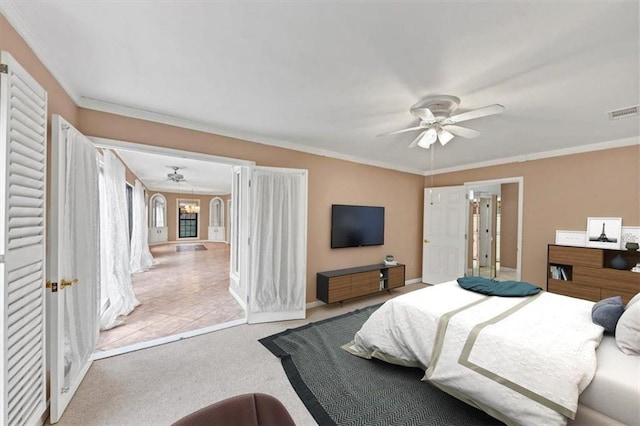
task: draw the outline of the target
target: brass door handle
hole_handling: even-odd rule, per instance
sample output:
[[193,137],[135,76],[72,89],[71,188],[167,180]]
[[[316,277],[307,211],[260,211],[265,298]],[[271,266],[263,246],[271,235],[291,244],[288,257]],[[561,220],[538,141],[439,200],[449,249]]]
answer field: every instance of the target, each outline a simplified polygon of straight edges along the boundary
[[428,239],[424,239],[423,242],[425,243],[429,243],[429,240]]
[[73,280],[69,281],[67,281],[63,279],[61,281],[60,287],[63,288],[64,288],[68,286],[72,286],[72,285],[77,283],[79,279],[75,278]]

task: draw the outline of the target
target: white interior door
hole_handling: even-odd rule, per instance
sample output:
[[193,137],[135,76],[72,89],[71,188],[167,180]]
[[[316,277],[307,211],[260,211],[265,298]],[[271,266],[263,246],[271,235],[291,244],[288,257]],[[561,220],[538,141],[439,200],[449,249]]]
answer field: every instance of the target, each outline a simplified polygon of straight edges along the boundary
[[98,168],[95,148],[90,141],[59,116],[53,115],[52,120],[52,163],[55,167],[51,177],[51,199],[48,261],[51,290],[48,294],[51,393],[50,408],[50,422],[57,423],[92,363],[92,355],[95,350],[99,331],[98,311],[99,260],[99,233]]
[[250,255],[247,321],[253,323],[306,318],[306,268],[307,224],[307,170],[260,167],[255,167],[252,171],[250,187]]
[[229,290],[232,295],[246,311],[247,304],[249,244],[249,180],[250,168],[242,166],[234,166],[232,169],[232,185],[230,215],[229,215],[231,228],[230,243],[230,286]]
[[6,52],[1,52],[0,59],[0,286],[0,339],[2,343],[0,377],[0,425],[21,425],[42,424],[46,408],[46,322],[45,318],[46,168],[47,92]]
[[423,245],[423,265],[422,282],[432,284],[438,284],[453,280],[464,275],[466,255],[466,241],[465,237],[466,221],[466,200],[464,186],[456,186],[452,187],[426,188],[424,202]]

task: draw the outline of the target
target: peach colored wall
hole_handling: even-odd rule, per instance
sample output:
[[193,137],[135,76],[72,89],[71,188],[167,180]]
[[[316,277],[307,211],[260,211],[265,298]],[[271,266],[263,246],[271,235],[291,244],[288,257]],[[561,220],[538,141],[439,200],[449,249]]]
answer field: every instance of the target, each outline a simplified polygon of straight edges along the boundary
[[[587,216],[622,217],[624,226],[640,226],[640,145],[626,147],[502,165],[437,175],[433,178],[434,186],[445,186],[460,185],[467,182],[519,176],[524,176],[522,279],[546,288],[547,245],[555,241],[555,229],[586,230]],[[429,185],[432,177],[425,177],[424,184]]]
[[[169,241],[180,241],[185,242],[197,240],[208,240],[209,204],[214,195],[211,195],[174,193],[153,191],[148,193],[150,198],[157,193],[161,194],[166,198],[167,220],[167,233]],[[200,212],[198,216],[198,238],[194,239],[178,239],[177,223],[178,219],[177,215],[178,203],[177,199],[200,200]]]
[[517,239],[518,217],[518,183],[501,184],[501,218],[500,241],[500,265],[504,267],[513,268],[517,268]]
[[[309,173],[308,196],[307,291],[307,301],[316,300],[316,272],[381,262],[386,253],[393,254],[398,261],[406,264],[406,280],[421,277],[421,253],[423,176],[415,175],[250,142],[81,108],[80,113],[80,131],[88,135],[234,158],[255,161],[258,165],[307,169]],[[331,204],[351,204],[385,206],[386,212],[385,245],[359,248],[330,249],[330,218]]]

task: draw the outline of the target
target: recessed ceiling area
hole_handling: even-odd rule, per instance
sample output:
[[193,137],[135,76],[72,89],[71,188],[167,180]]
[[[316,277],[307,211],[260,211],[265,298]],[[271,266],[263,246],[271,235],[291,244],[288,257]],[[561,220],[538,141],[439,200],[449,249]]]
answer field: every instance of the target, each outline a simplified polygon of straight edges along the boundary
[[[148,190],[162,192],[196,194],[223,195],[231,193],[232,171],[232,166],[230,165],[187,158],[182,158],[166,155],[119,149],[114,149],[117,154]],[[173,172],[173,167],[179,167],[178,173],[184,176],[184,180],[180,182],[173,182],[166,175]]]
[[[637,116],[613,121],[606,116],[609,111],[640,104],[640,3],[636,1],[506,1],[344,2],[132,1],[1,1],[0,8],[79,106],[134,116],[150,112],[214,133],[422,174],[430,170],[463,167],[504,159],[526,159],[547,151],[576,149],[593,144],[619,145],[638,143],[640,124]],[[408,109],[427,96],[444,94],[460,97],[459,113],[494,104],[505,105],[504,113],[465,122],[465,126],[482,133],[474,139],[455,138],[444,147],[436,143],[433,165],[429,149],[407,147],[417,134],[378,135],[418,125],[419,121]]]

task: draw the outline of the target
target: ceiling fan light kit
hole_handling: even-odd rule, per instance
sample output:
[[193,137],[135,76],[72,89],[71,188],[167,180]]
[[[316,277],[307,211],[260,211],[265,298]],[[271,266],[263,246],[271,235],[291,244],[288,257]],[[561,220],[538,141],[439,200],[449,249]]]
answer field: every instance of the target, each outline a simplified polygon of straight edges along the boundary
[[434,128],[430,128],[424,132],[419,136],[419,141],[418,139],[417,145],[423,148],[428,149],[432,144],[436,142],[437,138],[437,132]]
[[184,175],[177,173],[177,172],[180,168],[181,167],[174,166],[170,166],[174,171],[171,173],[167,174],[167,179],[173,182],[179,183],[184,181]]
[[420,120],[419,126],[394,131],[384,135],[392,135],[417,130],[423,130],[408,147],[412,148],[418,146],[427,149],[438,140],[444,146],[456,136],[469,139],[479,136],[480,132],[468,128],[455,125],[456,123],[501,113],[506,108],[499,104],[495,104],[453,115],[454,111],[458,108],[460,101],[458,97],[447,95],[434,95],[425,98],[410,108],[410,113]]
[[442,129],[438,131],[438,139],[443,146],[447,144],[450,140],[454,138],[454,135],[446,130]]

